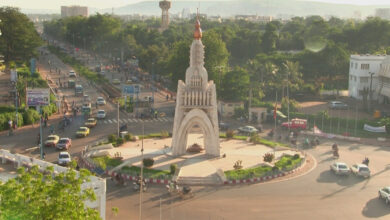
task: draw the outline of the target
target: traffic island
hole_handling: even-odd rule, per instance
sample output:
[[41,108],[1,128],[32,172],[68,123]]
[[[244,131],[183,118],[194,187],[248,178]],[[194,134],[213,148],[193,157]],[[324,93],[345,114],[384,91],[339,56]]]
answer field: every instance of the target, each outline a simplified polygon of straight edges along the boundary
[[[125,179],[131,181],[137,179],[140,173],[140,169],[142,158],[146,158],[153,161],[148,168],[144,168],[144,178],[147,182],[165,184],[172,180],[176,181],[182,185],[217,185],[247,183],[254,183],[268,180],[287,175],[294,172],[302,166],[305,162],[305,154],[290,148],[277,146],[271,147],[242,140],[221,138],[220,143],[221,157],[215,157],[208,155],[203,152],[193,153],[189,153],[179,156],[174,156],[169,146],[171,143],[171,138],[149,138],[143,140],[143,157],[141,155],[142,142],[139,140],[132,142],[125,142],[120,147],[106,146],[103,145],[91,147],[89,151],[83,153],[83,160],[90,169],[95,172],[112,176],[120,175]],[[188,143],[203,143],[201,134],[191,134]],[[172,166],[177,168],[172,171]]]

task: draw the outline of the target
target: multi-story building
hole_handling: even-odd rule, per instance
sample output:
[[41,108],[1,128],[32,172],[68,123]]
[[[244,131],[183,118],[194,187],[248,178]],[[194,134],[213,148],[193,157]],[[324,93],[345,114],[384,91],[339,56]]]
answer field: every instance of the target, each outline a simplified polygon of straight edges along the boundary
[[381,17],[379,18],[390,20],[390,8],[377,8],[375,11],[375,16],[377,17]]
[[61,6],[61,16],[62,18],[66,17],[75,16],[81,16],[88,17],[88,7],[82,6]]
[[350,59],[349,82],[349,96],[358,99],[363,99],[363,91],[365,88],[369,95],[370,86],[371,87],[372,95],[373,100],[377,100],[380,103],[389,103],[390,97],[390,56],[382,55],[371,55],[367,54],[365,55],[351,55]]
[[378,74],[378,83],[377,87],[376,92],[378,95],[377,99],[379,102],[380,103],[386,104],[390,104],[390,56],[386,56],[385,60],[382,63],[380,70]]

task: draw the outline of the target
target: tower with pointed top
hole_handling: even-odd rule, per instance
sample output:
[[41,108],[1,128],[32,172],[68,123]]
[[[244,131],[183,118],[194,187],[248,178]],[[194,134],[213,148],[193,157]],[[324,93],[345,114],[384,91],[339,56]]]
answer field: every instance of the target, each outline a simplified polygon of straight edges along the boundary
[[202,36],[202,32],[198,18],[195,24],[194,37],[190,50],[190,66],[186,69],[185,82],[179,80],[178,84],[174,123],[172,138],[172,153],[177,156],[185,154],[187,146],[187,141],[188,135],[194,127],[199,128],[203,134],[203,145],[207,154],[215,156],[220,156],[219,139],[219,133],[217,109],[216,87],[213,81],[208,81],[208,73],[204,66],[204,47],[201,40]]
[[159,6],[162,10],[162,21],[161,28],[162,30],[166,30],[168,28],[169,24],[169,12],[168,12],[171,6],[171,2],[166,0],[164,0],[159,2]]

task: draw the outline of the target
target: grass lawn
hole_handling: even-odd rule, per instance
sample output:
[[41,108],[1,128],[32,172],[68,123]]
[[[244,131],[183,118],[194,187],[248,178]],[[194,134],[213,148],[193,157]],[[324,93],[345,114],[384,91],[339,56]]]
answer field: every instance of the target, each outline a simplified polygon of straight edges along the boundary
[[107,167],[115,167],[121,164],[123,162],[119,159],[113,158],[106,156],[103,156],[99,157],[91,158],[95,164],[99,166],[106,171]]
[[[144,168],[143,171],[143,176],[147,178],[170,178],[171,176],[170,171],[168,170],[158,170],[154,169]],[[138,175],[141,171],[141,168],[136,166],[130,166],[132,167],[126,166],[124,166],[121,170],[122,174],[123,173],[134,175]]]
[[[264,176],[268,173],[272,171],[272,167],[268,166],[260,166],[256,167],[247,169],[232,170],[226,171],[224,172],[227,178],[227,179],[231,180],[235,179],[237,180],[242,179],[246,179],[260,177]],[[293,169],[295,165],[299,164],[302,160],[302,158],[300,158],[294,159],[292,155],[291,157],[287,155],[282,157],[279,161],[275,163],[275,166],[279,168],[279,170],[289,170]]]

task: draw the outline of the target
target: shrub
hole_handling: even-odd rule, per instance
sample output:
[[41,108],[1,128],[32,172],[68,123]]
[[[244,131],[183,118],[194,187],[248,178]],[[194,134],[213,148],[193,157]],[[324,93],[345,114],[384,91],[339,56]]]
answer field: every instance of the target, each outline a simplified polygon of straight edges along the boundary
[[169,132],[165,130],[164,130],[162,131],[161,132],[161,138],[165,138],[169,137]]
[[300,156],[299,154],[294,154],[293,158],[291,159],[295,160],[301,157]]
[[36,122],[37,121],[39,121],[40,116],[38,112],[36,110],[32,109],[29,109],[23,113],[23,120],[25,123],[26,124],[32,124]]
[[114,134],[112,134],[108,136],[108,140],[111,144],[112,143],[116,142],[117,136]]
[[269,162],[269,163],[273,161],[274,159],[274,154],[270,153],[266,153],[263,157],[264,162]]
[[152,167],[154,163],[154,159],[152,158],[144,158],[143,161],[143,165],[148,168]]
[[226,138],[230,138],[229,139],[234,137],[234,131],[232,130],[227,130],[226,133]]
[[177,164],[171,164],[170,167],[170,174],[173,175],[174,175],[177,169]]
[[272,171],[277,172],[275,171],[279,171],[279,167],[275,166],[273,168],[272,166]]
[[288,165],[292,165],[292,161],[290,160],[289,160],[285,163]]
[[120,137],[116,139],[116,143],[117,147],[123,144],[124,142],[123,138]]
[[242,160],[237,160],[233,166],[234,169],[237,170],[241,169],[243,167],[242,164]]
[[256,133],[252,133],[250,137],[250,142],[254,143],[255,144],[259,144],[261,140],[260,136]]
[[125,141],[129,141],[132,140],[132,135],[129,133],[124,136]]
[[203,151],[203,149],[199,144],[195,143],[187,149],[187,152],[194,153],[198,153],[202,151]]

